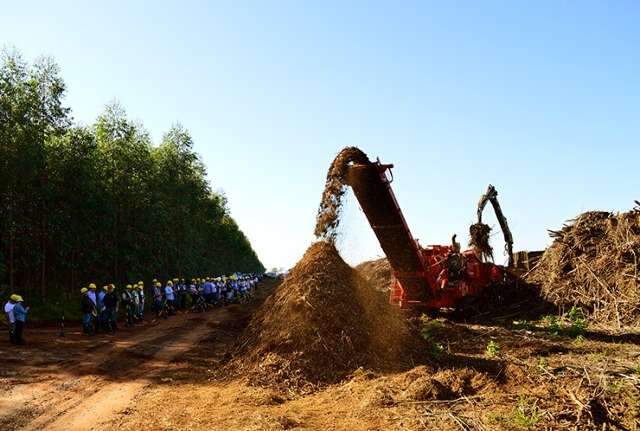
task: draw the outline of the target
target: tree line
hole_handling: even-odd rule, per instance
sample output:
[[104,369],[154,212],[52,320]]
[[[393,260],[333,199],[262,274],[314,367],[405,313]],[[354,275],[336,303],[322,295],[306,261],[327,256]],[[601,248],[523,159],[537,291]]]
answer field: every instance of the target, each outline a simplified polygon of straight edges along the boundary
[[110,103],[91,126],[74,125],[69,107],[64,104],[66,86],[56,62],[49,58],[41,58],[32,63],[26,62],[19,52],[3,50],[0,60],[0,292],[17,290],[42,299],[54,294],[73,291],[90,281],[123,283],[140,279],[201,276],[239,271],[260,273],[264,269],[250,243],[229,213],[224,195],[213,191],[206,178],[206,169],[193,147],[194,143],[188,131],[180,125],[174,125],[165,133],[159,145],[155,146],[143,126],[129,119],[121,105]]

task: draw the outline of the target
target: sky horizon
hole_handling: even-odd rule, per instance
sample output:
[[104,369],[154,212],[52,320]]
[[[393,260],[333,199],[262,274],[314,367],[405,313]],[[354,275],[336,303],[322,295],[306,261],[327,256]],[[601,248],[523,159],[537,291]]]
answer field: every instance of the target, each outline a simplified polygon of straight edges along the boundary
[[[119,100],[130,118],[142,122],[157,145],[163,134],[177,121],[189,130],[205,165],[214,190],[223,189],[232,213],[266,267],[292,267],[312,241],[315,215],[329,164],[342,147],[354,145],[383,162],[395,164],[393,187],[412,232],[424,244],[448,243],[454,232],[466,243],[468,226],[475,221],[476,203],[489,183],[495,185],[515,240],[515,249],[541,249],[550,243],[546,229],[558,229],[567,220],[587,210],[625,211],[639,198],[640,72],[640,3],[631,2],[515,2],[290,2],[156,2],[152,8],[140,1],[96,4],[34,2],[8,5],[0,19],[0,45],[16,48],[30,63],[41,55],[53,56],[68,87],[66,101],[78,123],[91,124],[109,101]],[[350,264],[381,256],[382,252],[352,197],[347,198],[339,249]],[[495,228],[493,243],[499,263],[503,261],[501,233],[490,208],[485,219]]]

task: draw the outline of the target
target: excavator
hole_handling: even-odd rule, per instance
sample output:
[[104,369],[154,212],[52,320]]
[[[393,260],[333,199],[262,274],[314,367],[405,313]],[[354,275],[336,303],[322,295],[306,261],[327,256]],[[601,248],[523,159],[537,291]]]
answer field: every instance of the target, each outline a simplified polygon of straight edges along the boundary
[[391,187],[393,179],[392,164],[382,164],[379,159],[375,162],[358,160],[348,165],[344,182],[351,187],[390,264],[393,275],[389,302],[402,308],[415,308],[436,309],[454,307],[464,299],[476,295],[489,286],[508,282],[510,275],[504,266],[495,264],[488,242],[489,227],[482,224],[482,213],[488,201],[492,204],[504,235],[506,248],[509,256],[509,267],[513,264],[512,250],[513,238],[499,204],[495,187],[489,185],[487,192],[483,194],[478,204],[477,214],[478,224],[472,226],[485,227],[485,246],[478,245],[462,252],[454,234],[451,245],[430,245],[422,247],[412,235]]
[[[505,252],[508,257],[508,267],[513,267],[514,263],[513,246],[513,237],[508,225],[507,220],[503,213],[497,198],[498,193],[493,185],[489,184],[486,192],[480,198],[477,208],[477,222],[476,226],[482,226],[482,215],[485,207],[488,201],[492,204],[493,209],[504,236],[505,248]],[[489,258],[493,261],[492,253],[489,253]]]

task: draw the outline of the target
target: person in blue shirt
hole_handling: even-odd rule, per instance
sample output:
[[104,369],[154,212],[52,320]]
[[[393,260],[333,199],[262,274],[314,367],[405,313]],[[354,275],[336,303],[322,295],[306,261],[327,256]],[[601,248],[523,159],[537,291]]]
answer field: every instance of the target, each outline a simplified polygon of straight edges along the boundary
[[213,301],[212,294],[213,286],[208,277],[207,278],[203,287],[203,291],[204,297],[206,302],[211,304]]
[[174,315],[175,313],[175,305],[174,307],[175,297],[173,287],[173,282],[170,280],[166,282],[165,293],[166,301],[168,309],[168,314],[170,315]]
[[12,294],[7,302],[4,307],[4,311],[7,317],[8,322],[9,326],[9,335],[10,343],[13,344],[15,343],[15,319],[13,309],[15,307],[16,301],[19,295],[15,294]]
[[16,299],[16,303],[13,309],[13,312],[15,320],[15,331],[14,338],[15,344],[21,345],[24,344],[23,334],[24,328],[26,321],[26,317],[30,307],[24,307],[23,302],[23,298],[19,294]]

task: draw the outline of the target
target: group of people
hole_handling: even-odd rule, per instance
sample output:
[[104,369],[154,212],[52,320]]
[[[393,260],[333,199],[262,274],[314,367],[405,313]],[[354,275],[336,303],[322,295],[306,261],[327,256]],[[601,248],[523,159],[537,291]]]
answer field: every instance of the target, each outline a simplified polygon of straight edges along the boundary
[[[152,300],[150,307],[157,317],[167,318],[175,314],[177,310],[205,311],[210,308],[244,301],[251,296],[262,275],[235,273],[229,276],[194,278],[189,283],[182,279],[174,278],[163,283],[154,278],[151,287]],[[125,288],[120,290],[113,284],[108,284],[99,289],[94,282],[80,290],[81,295],[80,306],[82,314],[82,328],[84,334],[91,335],[101,332],[114,334],[118,328],[120,310],[123,310],[124,326],[131,326],[143,321],[145,310],[149,306],[145,300],[145,285],[142,280],[135,284],[127,284]],[[10,343],[23,344],[23,332],[29,308],[25,306],[22,296],[13,293],[3,307],[8,322]]]
[[[164,289],[164,293],[168,303],[169,315],[176,309],[183,309],[190,306],[193,311],[203,311],[213,306],[221,306],[231,303],[240,302],[250,297],[260,278],[254,274],[235,274],[228,276],[197,278],[188,283],[184,279],[169,281]],[[157,287],[154,291],[154,310],[158,313],[162,314],[161,300],[160,296],[163,292],[158,282]]]
[[21,295],[12,294],[4,306],[4,312],[7,318],[9,325],[9,338],[11,343],[14,344],[20,345],[24,343],[23,336],[23,332],[29,308],[24,306],[24,301]]
[[98,332],[107,332],[114,333],[117,329],[118,312],[120,303],[125,304],[126,314],[126,325],[129,326],[133,324],[134,320],[142,320],[144,307],[144,286],[142,280],[134,286],[130,284],[126,286],[126,290],[120,296],[116,291],[115,284],[109,284],[102,287],[99,291],[94,283],[90,283],[88,287],[81,288],[81,302],[82,322],[83,332],[88,335],[91,335]]
[[[194,278],[189,284],[183,279],[174,278],[163,283],[153,278],[151,292],[152,298],[151,309],[157,317],[167,318],[175,314],[177,310],[204,311],[208,308],[246,300],[252,293],[261,276],[254,274],[244,274],[236,273],[229,276]],[[127,284],[125,289],[118,293],[114,284],[105,285],[100,289],[93,283],[81,289],[81,305],[83,332],[88,335],[100,332],[116,333],[119,309],[124,309],[125,326],[132,326],[144,319],[145,305],[145,286],[143,280],[135,284]]]

